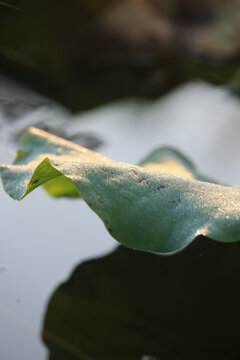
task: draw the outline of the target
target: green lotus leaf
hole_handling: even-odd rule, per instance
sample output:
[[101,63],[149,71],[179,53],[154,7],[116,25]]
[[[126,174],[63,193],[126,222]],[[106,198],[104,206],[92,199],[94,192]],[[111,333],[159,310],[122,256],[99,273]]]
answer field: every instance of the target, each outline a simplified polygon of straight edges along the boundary
[[30,128],[23,136],[20,142],[15,161],[13,165],[1,165],[1,175],[6,192],[14,199],[20,200],[37,187],[44,184],[45,188],[49,194],[56,197],[65,196],[82,198],[102,220],[110,234],[121,243],[130,248],[160,253],[173,253],[183,248],[193,241],[196,236],[203,235],[212,239],[224,242],[237,242],[240,238],[240,187],[216,184],[201,176],[190,162],[178,152],[170,148],[161,148],[155,151],[137,166],[115,161],[97,153],[35,128]]

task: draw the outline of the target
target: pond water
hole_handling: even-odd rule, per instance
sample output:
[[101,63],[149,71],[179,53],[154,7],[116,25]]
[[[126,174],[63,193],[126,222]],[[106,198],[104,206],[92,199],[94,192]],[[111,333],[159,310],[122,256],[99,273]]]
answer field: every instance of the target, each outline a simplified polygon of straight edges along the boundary
[[[0,89],[0,162],[10,162],[14,152],[14,140],[26,126],[44,121],[49,125],[69,134],[81,132],[91,134],[102,142],[99,151],[116,160],[136,163],[154,148],[164,145],[171,145],[182,151],[195,162],[201,172],[221,181],[240,184],[240,175],[237,155],[240,150],[239,134],[240,128],[240,103],[224,90],[199,82],[189,84],[154,102],[132,100],[115,103],[81,114],[72,116],[67,110],[43,98],[18,84],[2,78]],[[73,270],[83,262],[89,259],[99,258],[114,251],[118,245],[106,231],[102,223],[83,201],[62,199],[56,200],[48,197],[40,188],[21,202],[15,202],[6,195],[1,184],[0,193],[1,243],[0,264],[0,358],[4,360],[48,359],[48,351],[41,338],[44,319],[49,302],[55,290],[71,276]],[[71,354],[73,359],[94,359],[85,351],[81,351],[64,339],[64,323],[55,323],[61,333],[45,334],[45,341],[50,341],[58,348],[57,344],[61,343],[60,347]],[[88,299],[96,297],[104,290],[104,284],[100,287],[100,278],[96,277],[99,287],[95,288],[94,281],[90,277],[89,288],[83,281],[84,294],[82,306],[90,313]],[[124,268],[114,268],[114,265],[104,263],[102,269],[100,264],[100,271],[106,267],[106,288],[116,281],[122,282],[119,271],[124,273]],[[68,298],[72,292],[63,288],[65,296],[60,296],[61,310],[56,312],[56,318],[68,311]],[[94,332],[83,326],[81,329],[90,347]],[[155,358],[150,353],[145,353],[140,346],[136,358],[144,360]],[[70,355],[65,357],[56,351],[51,359],[71,359]],[[103,318],[94,320],[88,316],[93,329]],[[126,316],[125,328],[133,326],[141,328],[141,324],[129,324]],[[117,359],[128,359],[126,353],[119,353]],[[109,280],[107,274],[112,271],[117,277]],[[101,313],[113,309],[109,300],[109,309],[100,309]],[[113,316],[115,326],[120,319]],[[147,320],[154,322],[154,313]],[[78,315],[80,323],[84,312]],[[77,337],[73,327],[72,338]],[[51,324],[51,312],[48,319]],[[86,272],[86,277],[93,273]],[[106,354],[105,359],[112,358]],[[10,107],[6,108],[7,101]]]

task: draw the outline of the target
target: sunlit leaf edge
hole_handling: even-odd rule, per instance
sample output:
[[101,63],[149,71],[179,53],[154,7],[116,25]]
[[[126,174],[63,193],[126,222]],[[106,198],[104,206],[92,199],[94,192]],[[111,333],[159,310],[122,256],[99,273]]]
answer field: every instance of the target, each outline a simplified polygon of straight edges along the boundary
[[156,150],[137,166],[114,161],[102,155],[35,128],[29,128],[20,141],[14,165],[1,165],[1,176],[5,190],[12,198],[20,200],[40,185],[44,185],[49,194],[56,197],[66,196],[82,198],[102,220],[110,234],[117,240],[124,245],[131,248],[165,254],[174,253],[182,249],[194,240],[199,235],[207,236],[215,240],[226,242],[237,242],[240,238],[240,187],[214,184],[198,174],[191,162],[175,150],[168,148],[161,148]]

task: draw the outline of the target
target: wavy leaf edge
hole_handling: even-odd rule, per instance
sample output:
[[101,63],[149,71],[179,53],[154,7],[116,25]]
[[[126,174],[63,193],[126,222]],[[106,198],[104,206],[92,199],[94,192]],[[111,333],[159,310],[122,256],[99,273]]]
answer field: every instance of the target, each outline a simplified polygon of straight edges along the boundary
[[225,242],[235,242],[240,240],[240,186],[234,186],[217,184],[199,174],[191,162],[177,150],[167,147],[163,147],[154,151],[141,162],[139,166],[114,161],[104,156],[41,130],[31,127],[22,136],[13,165],[0,165],[1,176],[5,190],[13,199],[20,200],[36,188],[43,185],[49,194],[56,197],[82,198],[89,206],[102,220],[109,233],[118,241],[129,248],[163,254],[173,254],[183,249],[199,235],[203,235],[215,240]]

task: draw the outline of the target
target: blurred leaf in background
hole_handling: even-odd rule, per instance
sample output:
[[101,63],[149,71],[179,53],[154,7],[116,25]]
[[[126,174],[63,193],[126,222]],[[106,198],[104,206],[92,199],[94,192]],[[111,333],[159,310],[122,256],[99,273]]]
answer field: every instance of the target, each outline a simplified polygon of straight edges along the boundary
[[43,329],[43,340],[50,350],[50,360],[71,359],[93,360],[171,360],[237,360],[240,356],[239,328],[240,314],[239,306],[240,296],[238,284],[240,266],[239,262],[240,248],[237,244],[228,244],[218,243],[205,238],[199,238],[181,253],[170,257],[160,256],[134,251],[121,247],[105,257],[86,262],[77,267],[67,282],[59,286],[52,296],[47,307]]
[[179,84],[194,78],[201,78],[216,84],[226,83],[233,75],[239,63],[240,53],[240,0],[203,0],[199,3],[189,0],[108,0],[36,1],[18,0],[0,3],[0,68],[2,73],[11,75],[25,82],[46,95],[56,99],[74,111],[88,109],[115,100],[132,96],[152,98],[158,97]]

